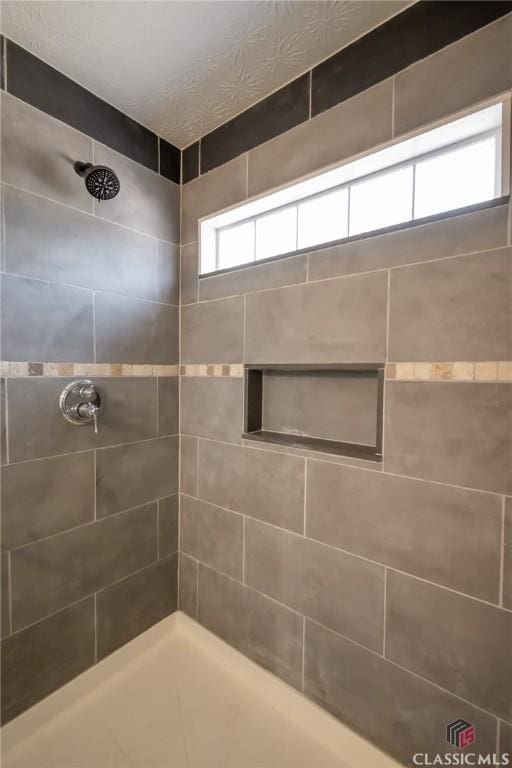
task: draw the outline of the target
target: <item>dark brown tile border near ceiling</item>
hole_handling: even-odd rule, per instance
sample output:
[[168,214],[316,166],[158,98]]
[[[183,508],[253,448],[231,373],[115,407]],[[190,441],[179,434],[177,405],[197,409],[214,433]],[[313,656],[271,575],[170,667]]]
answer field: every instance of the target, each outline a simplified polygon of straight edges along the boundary
[[180,150],[157,136],[157,135],[29,52],[8,39],[2,40],[6,49],[5,56],[6,84],[4,80],[4,67],[2,67],[2,88],[12,95],[89,136],[176,183],[180,184]]
[[[214,130],[183,151],[184,163],[182,184],[224,163],[382,81],[418,61],[490,23],[512,11],[512,2],[505,0],[421,0],[329,58],[303,75]],[[311,98],[311,115],[308,107]]]

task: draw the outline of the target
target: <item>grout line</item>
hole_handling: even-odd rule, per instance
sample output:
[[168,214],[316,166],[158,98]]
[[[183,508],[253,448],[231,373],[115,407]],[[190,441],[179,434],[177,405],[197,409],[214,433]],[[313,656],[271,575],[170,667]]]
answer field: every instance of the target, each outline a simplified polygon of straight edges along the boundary
[[384,570],[384,581],[383,604],[383,632],[382,655],[384,657],[386,657],[386,644],[387,622],[387,582],[388,570],[387,566]]
[[196,498],[199,498],[199,474],[200,462],[199,458],[200,442],[199,438],[195,437],[196,443],[196,476],[195,480],[196,480],[195,484],[196,488]]
[[5,447],[6,457],[5,457],[7,464],[11,464],[10,447],[10,431],[9,408],[9,378],[6,377],[4,380],[4,414],[2,414],[5,422]]
[[308,463],[308,459],[309,458],[305,457],[304,462],[304,495],[303,518],[303,536],[306,537],[306,526],[307,504],[307,477]]
[[92,303],[93,337],[93,353],[94,363],[97,363],[96,342],[96,293],[97,292],[93,291],[92,296]]
[[500,564],[499,587],[499,605],[503,608],[504,592],[504,572],[505,550],[505,508],[506,500],[504,495],[502,500],[501,517],[500,546]]
[[97,453],[95,448],[93,451],[93,480],[94,486],[93,490],[94,500],[94,515],[93,519],[96,520],[98,519],[97,514]]
[[386,317],[386,338],[385,342],[386,346],[385,357],[385,362],[387,363],[389,359],[389,341],[390,319],[390,306],[391,276],[391,270],[389,268],[387,278]]
[[94,593],[93,597],[94,617],[94,662],[97,663],[98,661],[98,641],[97,618],[97,593]]
[[200,561],[196,560],[196,604],[195,608],[196,608],[195,612],[196,618],[197,619],[199,615],[199,562]]
[[305,664],[305,636],[306,618],[304,615],[302,618],[302,652],[301,675],[301,692],[304,693],[304,686]]
[[[155,404],[156,408],[155,407],[156,413],[156,433],[157,437],[160,437],[159,413],[159,376],[155,377],[156,381],[156,400]],[[178,436],[179,434],[179,422],[178,424]],[[178,382],[178,391],[179,389],[179,380]],[[179,488],[179,482],[178,485]],[[179,397],[179,392],[178,395]],[[179,454],[179,449],[178,452]],[[179,466],[178,469],[179,471]]]
[[242,530],[242,582],[245,586],[246,581],[245,578],[245,570],[246,548],[246,517],[247,516],[243,515],[242,522],[243,527]]
[[497,721],[496,742],[496,755],[499,755],[500,753],[501,730],[501,720],[498,716]]
[[8,569],[8,589],[9,611],[9,634],[12,634],[14,626],[13,621],[13,609],[12,592],[13,594],[12,585],[12,573],[11,550],[7,553],[8,563],[7,561]]
[[159,561],[160,559],[160,499],[156,503],[156,560]]
[[[426,578],[407,571],[402,570],[397,567],[381,561],[376,560],[343,548],[309,536],[305,536],[299,532],[279,526],[246,513],[242,513],[219,505],[206,499],[199,499],[220,510],[233,514],[239,517],[245,516],[248,520],[253,521],[261,525],[271,527],[288,535],[298,537],[312,543],[324,546],[336,552],[340,552],[361,561],[372,564],[384,569],[429,585],[438,589],[442,589],[460,596],[464,598],[482,603],[496,609],[512,613],[512,609],[501,606],[496,602],[492,602],[472,594],[463,592],[447,585],[438,583]],[[213,568],[209,563],[208,567]],[[188,496],[188,494],[182,494]]]

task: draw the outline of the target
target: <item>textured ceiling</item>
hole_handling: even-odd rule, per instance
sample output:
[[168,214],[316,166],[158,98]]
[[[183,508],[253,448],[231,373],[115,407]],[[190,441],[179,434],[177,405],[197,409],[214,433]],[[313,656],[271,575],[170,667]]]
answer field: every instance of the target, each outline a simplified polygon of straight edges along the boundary
[[122,0],[116,2],[89,0],[26,0],[18,1],[2,0],[2,30],[8,37],[171,142],[182,148],[264,97],[407,6],[411,2],[322,0],[252,0],[248,2],[236,0],[165,2]]

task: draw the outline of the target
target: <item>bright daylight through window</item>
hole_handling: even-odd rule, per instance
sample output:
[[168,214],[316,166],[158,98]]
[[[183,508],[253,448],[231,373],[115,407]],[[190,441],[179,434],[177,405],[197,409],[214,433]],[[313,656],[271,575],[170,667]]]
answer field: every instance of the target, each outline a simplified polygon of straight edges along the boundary
[[499,103],[468,115],[299,183],[201,221],[201,274],[232,268],[288,253],[494,199],[507,193],[509,181],[504,171],[508,164],[503,156],[503,135],[509,136],[509,103]]

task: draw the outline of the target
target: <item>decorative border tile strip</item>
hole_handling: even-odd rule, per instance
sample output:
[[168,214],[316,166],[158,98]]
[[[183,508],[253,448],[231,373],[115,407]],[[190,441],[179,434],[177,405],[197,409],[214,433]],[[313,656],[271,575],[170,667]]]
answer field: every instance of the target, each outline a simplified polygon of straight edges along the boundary
[[6,377],[82,377],[86,376],[103,377],[121,377],[125,376],[148,377],[171,377],[179,375],[179,365],[151,365],[115,363],[109,364],[86,363],[20,362],[0,361],[0,375]]
[[386,364],[386,380],[432,381],[467,381],[490,382],[494,381],[505,382],[512,382],[512,361],[493,361],[477,362],[456,361],[452,362],[410,362],[390,363]]
[[243,364],[194,364],[190,365],[180,365],[180,375],[188,377],[234,377],[239,378],[243,377],[244,369]]

